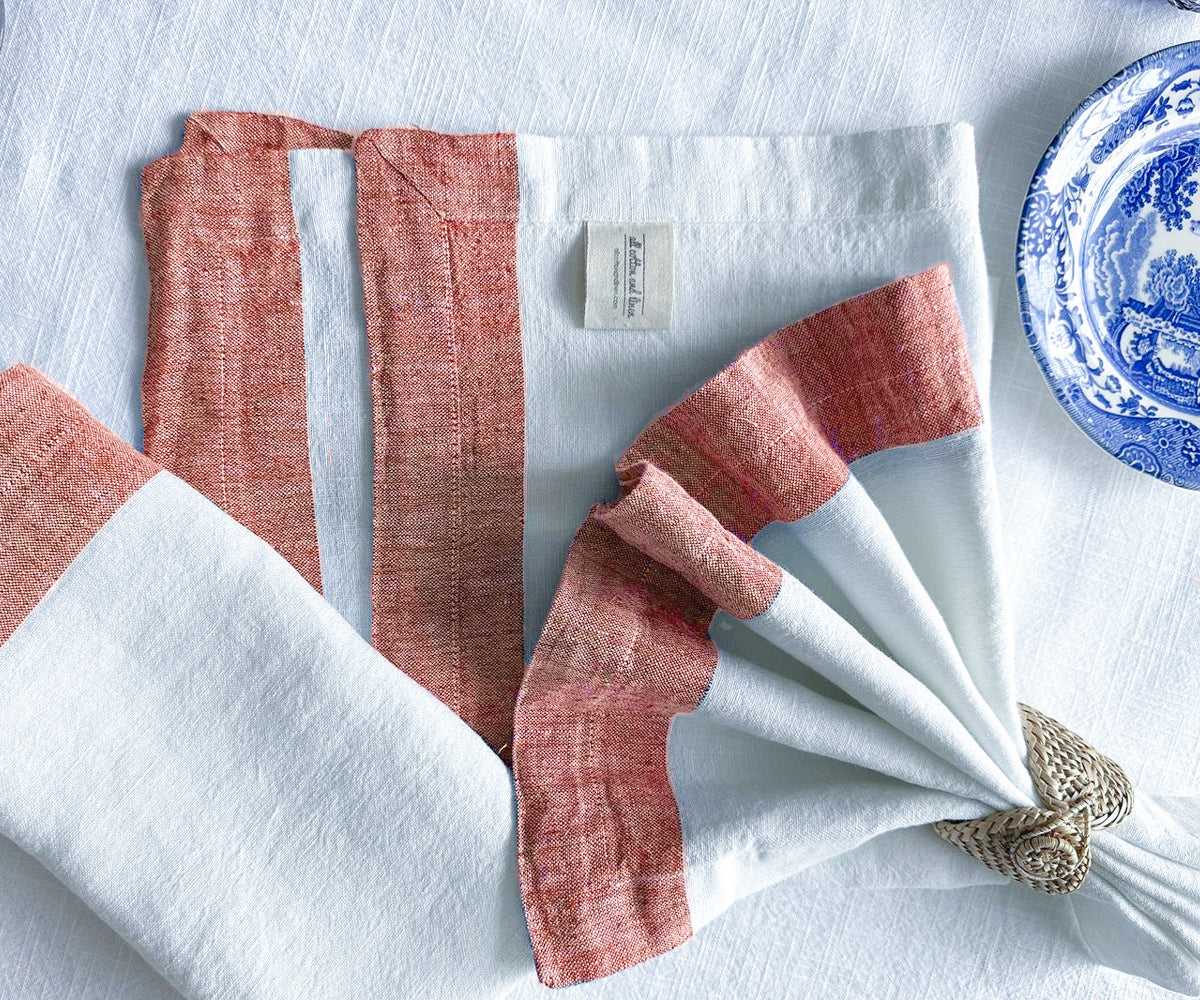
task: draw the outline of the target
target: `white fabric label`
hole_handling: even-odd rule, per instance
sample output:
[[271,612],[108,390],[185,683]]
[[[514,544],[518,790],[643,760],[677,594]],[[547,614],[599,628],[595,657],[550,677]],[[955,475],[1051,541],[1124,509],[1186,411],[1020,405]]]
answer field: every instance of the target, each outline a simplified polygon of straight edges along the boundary
[[674,241],[673,222],[614,223],[587,221],[586,226],[586,288],[584,327],[591,329],[632,329],[663,330],[671,328],[673,300],[673,259]]

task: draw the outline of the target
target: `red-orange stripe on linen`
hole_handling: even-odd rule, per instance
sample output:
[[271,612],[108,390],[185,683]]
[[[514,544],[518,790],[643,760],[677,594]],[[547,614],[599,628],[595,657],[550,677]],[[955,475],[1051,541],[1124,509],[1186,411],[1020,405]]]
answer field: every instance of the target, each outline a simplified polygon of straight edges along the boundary
[[143,394],[146,451],[272,544],[319,590],[320,567],[308,453],[300,247],[289,194],[287,151],[302,148],[354,149],[358,189],[358,224],[370,361],[375,453],[372,642],[382,653],[450,706],[505,756],[509,749],[516,692],[522,674],[524,398],[516,261],[518,186],[513,135],[455,136],[408,128],[371,130],[357,137],[276,115],[205,111],[190,117],[181,150],[146,167],[142,214],[150,272],[150,330]]
[[741,618],[766,610],[781,579],[777,567],[741,546],[772,520],[794,521],[817,510],[846,482],[848,462],[874,451],[941,438],[979,425],[981,414],[948,268],[941,265],[835,306],[771,335],[649,426],[617,464],[624,495],[616,504],[594,509],[571,545],[564,574],[522,687],[517,709],[514,762],[519,814],[519,874],[539,975],[547,986],[567,985],[612,973],[672,948],[691,936],[681,827],[666,765],[670,719],[697,707],[717,666],[717,650],[706,634],[718,603]]
[[96,533],[134,493],[159,471],[158,467],[94,419],[81,404],[36,370],[20,364],[0,373],[0,646],[7,641]]
[[202,492],[283,555],[315,589],[322,587],[308,450],[303,317],[299,241],[290,198],[287,151],[297,148],[349,148],[351,137],[290,118],[239,112],[200,112],[188,118],[183,144],[174,154],[152,162],[143,171],[142,219],[150,278],[148,344],[142,391],[145,454]]
[[375,456],[372,642],[375,646],[456,712],[507,759],[516,695],[523,670],[524,385],[517,277],[518,186],[515,141],[511,134],[450,136],[415,128],[365,131],[357,140],[358,224],[371,363]]
[[692,497],[673,478],[653,465],[639,463],[622,468],[622,495],[616,503],[595,508],[594,517],[645,556],[680,575],[715,606],[744,621],[755,616],[771,604],[782,581],[782,569],[724,527],[712,513]]

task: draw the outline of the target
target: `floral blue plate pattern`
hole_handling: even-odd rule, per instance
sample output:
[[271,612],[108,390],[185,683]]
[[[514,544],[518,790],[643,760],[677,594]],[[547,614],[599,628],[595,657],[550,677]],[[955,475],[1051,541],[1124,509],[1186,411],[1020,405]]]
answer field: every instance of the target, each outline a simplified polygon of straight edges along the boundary
[[1038,166],[1025,201],[1017,247],[1017,279],[1023,321],[1032,349],[1061,405],[1094,441],[1129,466],[1180,486],[1200,487],[1200,44],[1179,45],[1145,57],[1122,71],[1087,99],[1067,121]]

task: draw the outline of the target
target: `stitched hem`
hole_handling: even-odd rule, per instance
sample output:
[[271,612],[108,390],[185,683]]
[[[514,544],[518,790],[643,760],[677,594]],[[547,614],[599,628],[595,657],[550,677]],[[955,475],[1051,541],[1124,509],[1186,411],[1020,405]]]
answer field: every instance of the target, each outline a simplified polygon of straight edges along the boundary
[[279,115],[205,111],[189,117],[182,147],[144,170],[143,219],[150,273],[150,321],[143,398],[146,453],[201,491],[279,551],[318,590],[320,561],[308,444],[300,248],[288,186],[288,150],[300,148],[354,149],[357,176],[357,220],[370,365],[375,464],[373,489],[372,642],[380,652],[447,704],[506,757],[517,689],[523,669],[524,382],[516,269],[518,194],[515,141],[513,135],[448,135],[411,128],[377,129],[352,136]]
[[518,194],[515,142],[510,134],[450,136],[414,128],[363,132],[354,146],[359,172],[359,227],[375,420],[375,539],[372,576],[372,640],[376,647],[450,707],[508,760],[517,689],[523,672],[524,388],[516,250]]
[[93,418],[81,404],[36,370],[24,365],[15,365],[0,374],[0,645],[7,641],[101,527],[143,485],[160,469]]
[[149,271],[149,324],[142,392],[145,454],[180,477],[276,549],[317,591],[322,586],[308,447],[300,244],[290,197],[287,149],[312,144],[337,148],[339,135],[293,119],[245,113],[203,112],[189,117],[181,149],[145,168],[141,214]]

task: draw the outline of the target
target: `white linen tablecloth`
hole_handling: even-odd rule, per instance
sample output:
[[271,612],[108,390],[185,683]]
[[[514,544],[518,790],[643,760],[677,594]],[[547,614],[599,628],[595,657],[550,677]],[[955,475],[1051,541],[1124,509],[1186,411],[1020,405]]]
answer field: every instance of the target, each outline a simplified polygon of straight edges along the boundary
[[[515,2],[245,5],[226,1],[112,4],[9,2],[0,64],[0,368],[16,360],[34,364],[72,389],[98,417],[134,443],[140,442],[138,388],[145,345],[146,282],[137,212],[140,167],[176,146],[185,113],[200,107],[277,110],[348,129],[404,122],[450,131],[506,128],[529,133],[716,134],[838,133],[965,119],[976,126],[984,244],[997,295],[992,403],[1021,698],[1087,732],[1148,792],[1182,795],[1200,779],[1200,683],[1190,626],[1200,606],[1200,498],[1124,468],[1091,445],[1057,407],[1023,342],[1011,274],[1016,224],[1026,183],[1046,145],[1077,103],[1118,69],[1147,52],[1200,36],[1200,19],[1159,0],[1075,0],[949,5],[933,0],[818,0],[788,4]],[[739,904],[684,948],[575,993],[591,997],[1009,997],[1023,991],[1039,996],[1148,998],[1172,995],[1097,967],[1080,947],[1052,931],[1049,901],[1010,886],[953,892],[810,892],[788,882]],[[0,845],[0,998],[175,997],[169,987],[36,863],[7,842]]]

